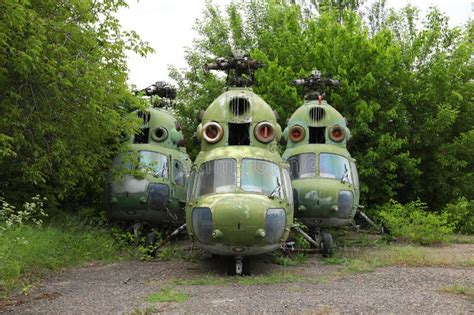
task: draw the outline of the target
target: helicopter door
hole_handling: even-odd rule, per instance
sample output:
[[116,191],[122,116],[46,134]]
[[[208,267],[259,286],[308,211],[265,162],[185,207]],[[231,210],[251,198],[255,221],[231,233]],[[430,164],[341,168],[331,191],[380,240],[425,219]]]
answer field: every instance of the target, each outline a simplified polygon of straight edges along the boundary
[[173,190],[173,197],[177,199],[180,202],[185,202],[186,197],[185,184],[185,180],[186,176],[184,168],[182,164],[179,160],[173,160],[172,163],[172,167],[173,171],[172,176],[174,185]]

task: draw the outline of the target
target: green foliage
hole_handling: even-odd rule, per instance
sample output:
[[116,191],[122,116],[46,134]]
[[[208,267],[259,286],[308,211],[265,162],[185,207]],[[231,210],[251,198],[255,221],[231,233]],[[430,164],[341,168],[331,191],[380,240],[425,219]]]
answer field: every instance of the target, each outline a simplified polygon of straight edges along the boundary
[[454,225],[456,233],[457,232],[468,234],[474,234],[474,200],[468,200],[464,198],[461,198],[454,203],[450,203],[444,208],[443,212],[448,216],[448,221]]
[[297,253],[293,255],[283,255],[275,256],[274,259],[274,263],[279,265],[286,266],[294,266],[302,264],[307,262],[308,258],[304,253]]
[[404,205],[392,200],[390,203],[380,207],[379,215],[388,227],[391,234],[400,240],[413,242],[423,245],[429,245],[448,241],[448,237],[453,231],[453,225],[449,222],[447,213],[438,214],[426,212],[426,204],[418,200]]
[[66,267],[70,267],[91,261],[107,261],[116,260],[119,256],[123,247],[112,237],[108,231],[82,225],[77,218],[67,217],[62,224],[47,226],[16,225],[4,230],[0,230],[0,296],[4,297],[17,289],[28,288],[31,283],[37,280],[49,271],[56,271]]
[[160,291],[147,296],[147,301],[150,302],[154,303],[159,302],[183,302],[187,301],[190,297],[190,295],[188,294],[178,292],[171,288],[167,287],[166,288],[162,288]]
[[[242,49],[268,65],[256,73],[258,83],[254,88],[280,115],[282,124],[302,103],[303,91],[290,85],[290,81],[309,73],[314,67],[342,82],[342,90],[327,91],[327,100],[348,118],[353,138],[349,143],[350,153],[357,159],[361,180],[362,202],[370,206],[383,204],[394,198],[406,202],[422,198],[434,209],[440,209],[447,203],[462,197],[474,199],[473,185],[474,151],[472,126],[474,125],[473,86],[472,45],[473,23],[469,22],[463,29],[449,27],[447,17],[433,8],[422,21],[416,8],[408,6],[399,11],[386,12],[384,1],[379,2],[370,9],[368,27],[356,10],[360,10],[360,1],[322,1],[319,15],[305,9],[308,0],[300,6],[284,1],[243,0],[232,4],[223,12],[210,1],[203,15],[196,25],[199,36],[186,53],[189,69],[181,72],[173,68],[171,74],[179,86],[177,111],[185,122],[187,139],[192,136],[197,125],[196,114],[202,109],[206,108],[221,91],[224,82],[221,76],[203,71],[202,65],[211,58],[229,55],[233,50]],[[198,144],[189,144],[192,155],[198,153]]]
[[126,50],[132,50],[142,55],[151,51],[147,44],[142,42],[136,33],[121,31],[119,23],[114,14],[119,8],[127,5],[123,0],[81,1],[63,0],[59,5],[57,1],[14,1],[0,1],[0,126],[0,191],[17,207],[32,195],[39,194],[48,198],[50,208],[58,202],[67,201],[72,204],[92,202],[102,189],[111,160],[120,145],[118,140],[122,132],[130,133],[137,121],[129,113],[131,108],[142,106],[139,100],[130,93],[127,84]]

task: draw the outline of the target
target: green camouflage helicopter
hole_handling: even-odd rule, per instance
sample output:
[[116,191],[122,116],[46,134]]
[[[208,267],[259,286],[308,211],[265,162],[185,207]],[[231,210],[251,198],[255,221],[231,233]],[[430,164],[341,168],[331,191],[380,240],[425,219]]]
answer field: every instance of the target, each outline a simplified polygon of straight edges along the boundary
[[[157,107],[151,107],[144,111],[136,111],[137,115],[144,121],[140,132],[127,138],[127,152],[121,154],[114,159],[114,170],[109,182],[107,215],[111,220],[132,223],[131,227],[135,235],[145,227],[143,223],[154,226],[176,226],[184,223],[184,209],[186,193],[185,188],[192,163],[188,156],[184,147],[184,138],[179,124],[173,114],[164,108],[176,95],[176,90],[163,82],[159,82],[142,90],[148,97],[160,96],[160,102]],[[145,237],[148,244],[153,243],[155,236],[152,232]]]
[[252,91],[253,71],[259,68],[263,65],[242,55],[229,59],[218,58],[216,63],[206,65],[206,70],[228,70],[227,82],[230,87],[211,103],[204,113],[196,134],[201,141],[201,150],[193,165],[187,192],[186,219],[187,229],[190,239],[207,252],[218,255],[235,257],[235,271],[237,275],[248,272],[249,264],[243,265],[243,257],[271,252],[280,247],[285,241],[293,224],[293,198],[288,166],[279,156],[276,143],[281,139],[281,128],[277,122],[275,113],[266,102]]
[[295,217],[312,230],[315,234],[313,243],[321,247],[323,256],[328,257],[331,253],[333,242],[331,234],[327,232],[322,232],[322,228],[341,227],[351,223],[359,206],[360,192],[358,174],[355,162],[346,148],[346,143],[351,137],[350,131],[347,127],[346,120],[340,113],[323,99],[324,94],[319,90],[324,87],[339,87],[339,81],[321,78],[320,73],[316,71],[306,78],[295,81],[295,85],[305,87],[311,91],[305,95],[304,104],[295,111],[288,121],[287,127],[284,131],[284,137],[287,141],[287,148],[283,155],[283,159],[289,163],[295,202]]

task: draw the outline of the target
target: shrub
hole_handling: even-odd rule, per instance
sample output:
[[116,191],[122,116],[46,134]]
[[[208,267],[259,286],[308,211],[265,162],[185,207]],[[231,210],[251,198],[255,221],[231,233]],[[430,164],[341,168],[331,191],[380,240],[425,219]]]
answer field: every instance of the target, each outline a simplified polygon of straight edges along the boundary
[[392,235],[398,239],[404,241],[412,242],[423,245],[430,245],[447,241],[447,237],[453,232],[454,226],[449,222],[447,213],[438,214],[427,212],[426,204],[418,200],[403,205],[392,200],[380,208],[379,215],[388,227]]
[[467,234],[474,234],[474,200],[467,200],[466,198],[462,197],[454,203],[450,203],[443,209],[443,213],[447,215],[449,222],[453,224],[456,232]]

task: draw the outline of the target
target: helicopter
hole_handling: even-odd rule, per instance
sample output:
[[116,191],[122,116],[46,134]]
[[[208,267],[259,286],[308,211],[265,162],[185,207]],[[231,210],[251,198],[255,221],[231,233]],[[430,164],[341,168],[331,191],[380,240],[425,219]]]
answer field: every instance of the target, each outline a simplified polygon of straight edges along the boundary
[[[124,222],[133,224],[129,227],[135,236],[144,232],[145,228],[151,226],[173,226],[180,225],[184,222],[185,188],[192,163],[184,147],[185,143],[181,128],[172,112],[166,109],[176,96],[176,90],[165,82],[159,81],[136,93],[148,95],[153,103],[153,96],[159,96],[159,103],[143,111],[136,111],[137,116],[144,122],[138,132],[125,138],[126,146],[126,151],[115,157],[107,191],[108,202],[107,215],[110,220]],[[146,246],[154,243],[157,235],[151,230],[146,236],[145,242]]]
[[277,144],[281,137],[282,132],[275,113],[263,99],[252,91],[251,86],[254,81],[253,72],[264,65],[240,53],[235,53],[233,58],[219,58],[215,62],[204,65],[206,70],[227,70],[227,86],[224,92],[213,101],[201,115],[201,121],[195,134],[201,142],[201,150],[193,164],[187,191],[187,202],[185,207],[187,230],[190,239],[206,252],[216,255],[235,257],[235,274],[240,275],[250,273],[249,263],[243,264],[243,259],[252,256],[271,252],[279,248],[286,240],[293,223],[293,198],[288,166],[279,155]]
[[289,163],[295,202],[295,217],[314,232],[313,244],[320,246],[324,258],[331,255],[333,246],[333,239],[331,234],[324,229],[335,227],[341,227],[351,223],[359,207],[360,190],[358,174],[355,161],[345,147],[351,136],[346,120],[338,111],[324,100],[323,87],[340,88],[339,81],[327,78],[321,78],[321,73],[316,70],[310,76],[293,81],[295,85],[304,87],[308,92],[304,98],[304,103],[292,114],[284,131],[284,137],[287,142],[287,147],[282,158]]

